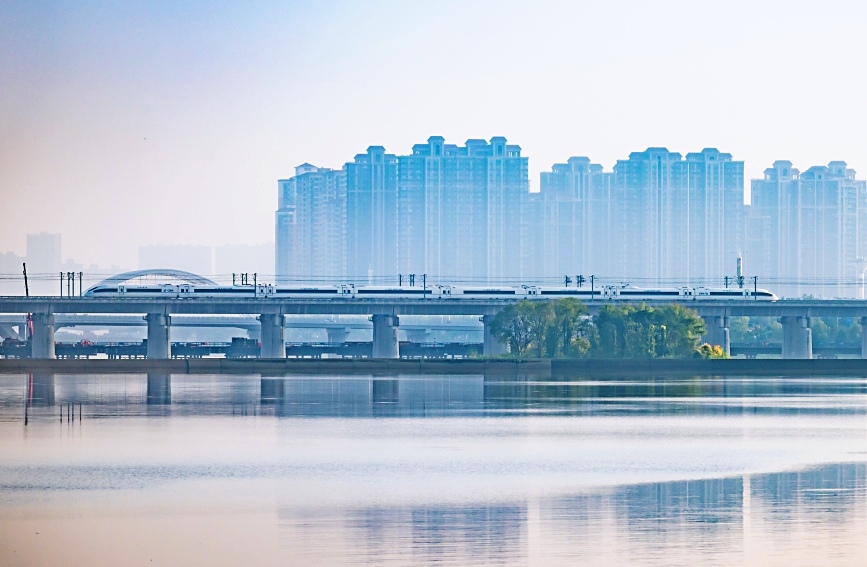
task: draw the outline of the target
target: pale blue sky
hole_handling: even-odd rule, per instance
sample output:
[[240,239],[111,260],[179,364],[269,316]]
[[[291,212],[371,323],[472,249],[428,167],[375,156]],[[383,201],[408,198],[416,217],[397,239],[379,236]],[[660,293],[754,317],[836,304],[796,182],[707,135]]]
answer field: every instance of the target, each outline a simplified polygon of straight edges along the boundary
[[272,240],[277,181],[304,161],[335,168],[373,144],[401,154],[434,133],[454,142],[503,134],[530,157],[531,183],[536,189],[539,172],[573,155],[586,155],[608,168],[632,151],[660,145],[682,153],[712,146],[745,160],[748,177],[758,175],[775,159],[791,159],[800,169],[842,158],[867,178],[867,112],[865,108],[867,8],[856,2],[335,2],[47,2],[6,0],[0,4],[0,251],[24,252],[25,233],[46,230],[63,234],[63,255],[84,262],[135,266],[138,245],[258,243]]

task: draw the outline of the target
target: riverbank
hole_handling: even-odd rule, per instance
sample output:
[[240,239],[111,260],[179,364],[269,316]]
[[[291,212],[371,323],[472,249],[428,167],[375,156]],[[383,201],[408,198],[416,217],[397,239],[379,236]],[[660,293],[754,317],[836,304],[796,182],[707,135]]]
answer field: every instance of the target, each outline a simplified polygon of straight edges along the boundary
[[441,360],[419,359],[239,359],[206,358],[199,359],[146,360],[142,359],[64,359],[44,360],[22,359],[0,359],[0,373],[51,372],[76,374],[89,373],[162,373],[195,374],[339,375],[400,374],[405,375],[460,374],[563,376],[613,376],[625,374],[678,375],[828,376],[839,375],[867,377],[867,359],[824,359],[804,360],[762,359],[696,360],[649,359],[645,360],[601,359],[564,359],[542,360],[480,359]]

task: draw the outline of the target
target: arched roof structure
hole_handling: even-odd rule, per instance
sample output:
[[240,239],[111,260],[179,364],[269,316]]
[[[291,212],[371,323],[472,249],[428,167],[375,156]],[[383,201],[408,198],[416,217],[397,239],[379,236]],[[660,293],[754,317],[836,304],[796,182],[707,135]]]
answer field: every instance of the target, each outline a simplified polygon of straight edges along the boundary
[[159,276],[171,278],[194,285],[199,285],[218,286],[215,282],[209,279],[199,275],[184,271],[171,269],[148,269],[142,270],[131,271],[115,275],[105,279],[88,289],[86,293],[100,286],[116,286],[131,280],[151,276]]

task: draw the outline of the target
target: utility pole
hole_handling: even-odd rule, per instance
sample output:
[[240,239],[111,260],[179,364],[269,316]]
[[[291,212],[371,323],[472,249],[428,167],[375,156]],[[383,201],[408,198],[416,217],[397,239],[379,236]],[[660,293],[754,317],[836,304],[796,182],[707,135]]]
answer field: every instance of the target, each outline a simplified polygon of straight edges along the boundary
[[591,287],[591,300],[595,300],[595,292],[594,294],[595,288],[595,275],[591,275],[590,277]]
[[29,286],[27,273],[26,268],[26,263],[23,263],[23,272],[25,287],[25,291],[26,297],[29,297]]
[[756,300],[758,299],[757,292],[757,276],[753,276],[752,278],[754,285],[754,299]]
[[83,291],[83,273],[81,270],[79,273],[79,296],[81,296]]

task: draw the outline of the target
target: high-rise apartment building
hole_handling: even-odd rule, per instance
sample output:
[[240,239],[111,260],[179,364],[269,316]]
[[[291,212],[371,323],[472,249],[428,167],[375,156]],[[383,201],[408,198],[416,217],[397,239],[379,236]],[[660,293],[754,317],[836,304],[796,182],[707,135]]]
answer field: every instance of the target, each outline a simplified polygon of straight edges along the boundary
[[738,252],[743,248],[743,162],[733,161],[731,155],[708,149],[683,156],[663,148],[650,148],[617,162],[611,174],[585,157],[574,157],[541,174],[540,196],[529,205],[534,208],[536,237],[527,241],[537,249],[537,273],[550,278],[554,276],[595,275],[607,283],[630,283],[636,285],[722,285],[725,275],[734,274]]
[[278,282],[300,279],[311,281],[345,278],[358,283],[396,284],[400,274],[427,274],[432,281],[503,281],[520,277],[527,269],[528,261],[522,243],[529,229],[524,208],[529,186],[527,158],[520,156],[520,148],[501,137],[484,140],[468,140],[465,146],[446,144],[442,137],[434,136],[425,144],[416,144],[409,156],[388,155],[382,146],[372,146],[338,171],[303,164],[297,168],[295,177],[278,181],[279,201],[276,216],[276,254]]
[[345,164],[344,168],[346,179],[346,215],[345,219],[346,251],[346,274],[352,281],[378,283],[390,283],[396,280],[398,272],[398,261],[397,158],[392,154],[386,154],[383,146],[370,146],[366,153],[356,155],[354,161]]
[[752,180],[752,194],[747,233],[749,237],[748,262],[762,281],[779,295],[797,297],[806,294],[824,297],[851,297],[863,295],[864,275],[867,261],[867,183],[855,179],[855,173],[842,161],[834,161],[825,166],[813,166],[803,173],[793,167],[790,161],[778,161],[766,170],[763,179]]
[[507,144],[506,138],[494,137],[490,141],[471,139],[463,146],[447,144],[441,136],[431,136],[426,144],[415,144],[410,155],[398,157],[398,183],[399,269],[401,273],[426,273],[436,281],[503,281],[521,276],[525,261],[521,254],[521,241],[527,229],[523,207],[529,188],[527,158],[520,156],[520,146]]
[[307,163],[297,166],[295,176],[287,180],[278,180],[279,202],[276,217],[277,230],[276,237],[277,280],[283,283],[295,280],[308,282],[329,281],[344,277],[346,270],[345,226],[346,222],[346,175],[344,171],[317,167]]
[[[296,271],[293,250],[295,235],[296,212],[295,207],[295,182],[291,179],[278,180],[278,207],[275,213],[275,268],[277,283],[288,283],[289,279],[296,275]],[[300,168],[315,167],[309,164],[305,164],[296,168],[296,176]]]
[[537,259],[533,273],[539,276],[554,277],[611,273],[613,213],[613,174],[604,172],[601,165],[591,163],[588,157],[573,157],[563,164],[555,164],[550,172],[542,172],[540,178],[540,194],[535,198],[538,202],[529,206],[536,208],[535,218],[540,219],[539,224],[532,228],[530,240],[535,240],[537,249],[534,255]]
[[303,164],[292,178],[279,181],[280,198],[277,214],[277,275],[320,281],[343,276],[358,283],[396,283],[398,274],[427,274],[432,282],[469,283],[532,283],[581,274],[598,276],[605,283],[629,282],[638,285],[721,285],[725,276],[734,274],[737,256],[744,243],[743,163],[712,148],[682,156],[659,147],[633,153],[608,172],[585,157],[574,157],[542,174],[540,193],[529,193],[528,162],[517,145],[508,144],[506,138],[470,139],[462,146],[447,143],[441,136],[432,136],[424,143],[414,145],[409,155],[387,154],[381,146],[373,146],[337,171]]
[[743,162],[733,161],[731,155],[712,148],[689,154],[685,158],[664,148],[650,148],[645,151],[632,153],[628,160],[619,160],[614,168],[613,258],[612,275],[650,285],[681,284],[719,286],[725,276],[734,273],[738,252],[743,249],[743,217],[744,211]]

